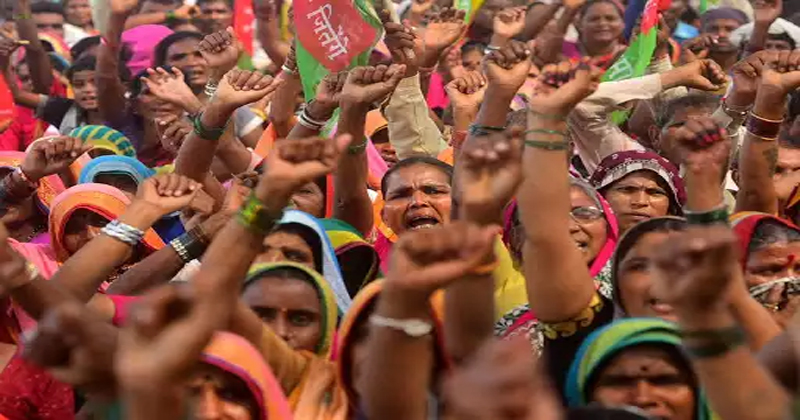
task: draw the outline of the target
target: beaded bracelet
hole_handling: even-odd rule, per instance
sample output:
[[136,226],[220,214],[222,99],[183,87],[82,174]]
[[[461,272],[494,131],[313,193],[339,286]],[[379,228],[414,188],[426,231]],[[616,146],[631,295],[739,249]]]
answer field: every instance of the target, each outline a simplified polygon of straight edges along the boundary
[[142,239],[144,235],[143,231],[130,225],[121,222],[116,218],[101,229],[101,233],[118,240],[131,246],[136,246]]
[[354,155],[362,153],[366,150],[367,145],[367,141],[361,142],[363,143],[348,146],[347,150],[348,154]]
[[481,136],[490,134],[492,132],[502,132],[507,129],[504,127],[496,126],[492,126],[477,124],[471,124],[468,129],[468,133],[473,136]]
[[524,133],[525,135],[530,134],[536,134],[555,135],[563,137],[565,137],[569,134],[567,132],[558,130],[542,129],[529,129],[531,130],[526,130]]

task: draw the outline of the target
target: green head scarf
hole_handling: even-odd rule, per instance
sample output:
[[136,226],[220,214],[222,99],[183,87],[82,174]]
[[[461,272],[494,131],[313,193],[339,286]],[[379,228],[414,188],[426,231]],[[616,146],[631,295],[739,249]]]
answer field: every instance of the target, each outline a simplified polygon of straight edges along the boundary
[[298,271],[298,278],[311,279],[311,284],[315,289],[320,302],[321,314],[321,325],[322,335],[315,349],[316,355],[327,356],[330,352],[335,332],[337,328],[337,308],[335,296],[330,287],[323,277],[315,271],[303,265],[290,262],[278,262],[276,263],[268,263],[254,264],[249,270],[243,288],[277,270],[289,269]]
[[[616,321],[596,331],[586,338],[575,357],[569,370],[565,387],[565,393],[570,407],[576,407],[585,406],[591,402],[587,398],[591,391],[588,387],[603,366],[615,356],[628,349],[642,345],[657,345],[674,349],[682,355],[680,333],[675,324],[656,318],[629,318]],[[701,389],[695,388],[696,410],[695,420],[711,420],[715,418]]]

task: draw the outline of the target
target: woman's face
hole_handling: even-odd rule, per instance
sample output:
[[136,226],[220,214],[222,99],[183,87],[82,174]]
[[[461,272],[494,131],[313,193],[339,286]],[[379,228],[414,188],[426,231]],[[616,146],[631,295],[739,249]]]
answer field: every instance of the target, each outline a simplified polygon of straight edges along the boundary
[[110,221],[98,214],[84,209],[80,209],[71,214],[65,228],[63,236],[63,244],[69,255],[73,255],[81,249],[86,244],[100,234],[101,229]]
[[620,299],[619,303],[625,310],[627,314],[633,317],[656,317],[672,321],[676,321],[673,308],[669,305],[659,300],[652,289],[654,285],[651,271],[653,259],[658,249],[668,237],[669,233],[659,232],[653,232],[642,235],[639,239],[623,258],[619,265],[616,273]]
[[[146,121],[154,121],[157,119],[161,119],[171,115],[177,116],[181,115],[183,111],[181,109],[174,105],[159,99],[154,95],[144,86],[139,95],[135,97],[134,107],[135,113]],[[158,139],[160,144],[161,139]]]
[[578,187],[572,187],[570,191],[571,206],[572,206],[569,226],[571,235],[576,244],[581,251],[588,266],[594,260],[606,241],[607,237],[607,224],[602,212],[591,198],[587,195],[585,191]]
[[609,44],[619,40],[622,35],[624,28],[624,23],[619,11],[615,6],[608,2],[600,2],[594,4],[587,9],[580,20],[580,31],[584,39],[594,43]]
[[660,177],[651,171],[643,170],[634,172],[611,184],[605,189],[604,196],[614,211],[619,223],[620,231],[624,232],[637,223],[656,217],[662,217],[668,215],[670,205],[669,192],[659,184]]
[[427,164],[415,164],[398,170],[392,173],[386,184],[385,204],[382,213],[382,219],[397,236],[408,230],[422,229],[449,222],[451,207],[451,189],[448,177],[441,169]]
[[205,364],[199,364],[188,385],[189,391],[189,404],[190,418],[200,420],[212,419],[229,420],[249,420],[257,418],[258,407],[246,383],[233,375],[213,366]]
[[607,407],[634,406],[644,411],[653,418],[668,420],[694,420],[696,410],[696,399],[692,384],[692,375],[665,350],[655,347],[638,347],[623,351],[612,359],[599,373],[590,396],[592,401]]
[[479,71],[483,57],[483,53],[477,49],[473,49],[463,54],[462,55],[462,65],[466,70],[471,71]]
[[207,63],[198,50],[197,50],[200,40],[193,38],[189,38],[173,43],[167,50],[165,64],[168,66],[172,66],[180,68],[186,76],[186,81],[193,90],[202,89],[208,81]]
[[314,264],[313,251],[310,245],[300,236],[293,233],[282,231],[275,231],[270,234],[264,239],[262,252],[256,257],[254,263],[294,262],[306,266],[312,270],[316,269]]
[[127,175],[117,174],[100,174],[94,178],[94,182],[112,186],[120,190],[128,199],[132,201],[136,194],[138,186],[135,180],[131,177]]
[[314,182],[310,182],[295,192],[291,197],[290,202],[293,208],[306,212],[318,218],[325,218],[325,198],[323,193],[319,186]]
[[[800,256],[800,242],[776,242],[748,254],[745,272],[745,281],[748,289],[774,280],[800,277],[800,260],[796,257]],[[763,303],[771,312],[778,323],[785,328],[793,316],[800,308],[800,295],[787,295],[786,285],[776,285],[766,296]]]
[[241,297],[244,303],[254,311],[271,329],[294,349],[314,352],[322,336],[322,311],[319,295],[313,286],[307,281],[300,279],[288,279],[281,277],[272,277],[268,275],[259,279],[246,287]]
[[79,27],[83,27],[91,24],[92,22],[91,7],[88,0],[69,0],[66,5],[64,10],[65,12],[67,22]]

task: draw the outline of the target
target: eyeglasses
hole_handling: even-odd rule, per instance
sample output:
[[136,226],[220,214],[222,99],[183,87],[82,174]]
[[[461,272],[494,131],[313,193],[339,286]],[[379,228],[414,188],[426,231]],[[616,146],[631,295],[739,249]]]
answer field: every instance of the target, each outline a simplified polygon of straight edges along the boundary
[[593,206],[581,206],[572,208],[570,212],[571,217],[578,223],[589,223],[598,220],[603,217],[603,211]]

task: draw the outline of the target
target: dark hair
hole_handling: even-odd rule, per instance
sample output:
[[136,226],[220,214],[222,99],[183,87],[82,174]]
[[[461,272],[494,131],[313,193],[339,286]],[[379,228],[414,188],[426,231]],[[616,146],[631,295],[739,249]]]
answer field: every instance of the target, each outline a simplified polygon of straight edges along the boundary
[[414,156],[401,160],[386,171],[381,181],[381,191],[385,198],[388,186],[388,180],[392,174],[404,168],[419,165],[426,165],[434,167],[438,169],[448,177],[448,183],[452,185],[453,170],[452,166],[435,158],[428,156]]
[[181,31],[170,34],[159,42],[154,49],[153,66],[166,66],[167,54],[168,49],[174,44],[181,41],[189,39],[195,39],[202,42],[203,35],[195,32]]
[[755,252],[775,243],[788,243],[800,241],[800,231],[775,220],[767,219],[758,223],[748,244],[747,253]]
[[98,35],[84,38],[74,44],[70,50],[71,55],[73,59],[77,59],[83,54],[91,48],[97,46],[101,44],[101,37]]
[[620,17],[624,18],[625,11],[623,10],[618,2],[614,0],[588,0],[579,10],[578,16],[582,18],[588,11],[591,7],[597,4],[606,3],[613,5],[615,9],[619,12]]
[[[147,69],[144,69],[137,73],[130,81],[130,98],[135,98],[141,94],[143,89],[145,86],[141,79],[148,76]],[[167,66],[158,66],[166,71],[171,73],[173,67]]]
[[624,313],[625,309],[621,299],[620,288],[618,282],[618,274],[619,266],[625,257],[638,242],[646,235],[652,233],[663,233],[684,231],[688,227],[688,223],[685,219],[676,217],[660,217],[646,220],[635,225],[626,232],[619,241],[612,260],[611,275],[611,280],[613,287],[613,300]]
[[279,224],[274,228],[272,232],[281,232],[299,236],[311,248],[313,256],[315,270],[319,273],[323,273],[323,245],[321,239],[313,229],[303,224],[291,222]]
[[477,51],[483,54],[487,46],[485,43],[479,41],[471,40],[465,43],[461,48],[462,55],[473,51]]
[[47,1],[43,1],[31,4],[31,15],[42,14],[58,14],[64,17],[64,8],[60,4]]
[[796,42],[788,33],[784,32],[779,34],[768,34],[767,40],[778,41],[782,41],[786,42],[790,45],[790,49],[793,50],[796,48]]
[[656,123],[660,128],[664,128],[680,109],[681,110],[688,108],[707,108],[713,110],[718,106],[720,100],[719,96],[707,93],[701,93],[691,93],[686,96],[680,97],[670,100],[665,104],[659,108],[658,114],[656,117]]
[[91,56],[82,57],[76,61],[66,70],[65,75],[71,84],[73,76],[76,72],[85,71],[94,71],[96,68],[97,61],[95,57]]

